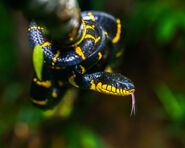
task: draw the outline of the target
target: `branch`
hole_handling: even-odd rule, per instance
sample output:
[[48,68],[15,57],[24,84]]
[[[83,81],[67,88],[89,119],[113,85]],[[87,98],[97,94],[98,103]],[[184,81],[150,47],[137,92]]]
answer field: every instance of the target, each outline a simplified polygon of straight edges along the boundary
[[29,20],[34,20],[36,21],[38,25],[46,27],[48,32],[48,37],[56,43],[56,46],[64,46],[75,43],[76,42],[80,39],[83,33],[83,25],[81,22],[80,9],[76,1],[77,0],[17,0],[15,4],[15,0],[6,0],[6,3],[14,8],[20,9]]

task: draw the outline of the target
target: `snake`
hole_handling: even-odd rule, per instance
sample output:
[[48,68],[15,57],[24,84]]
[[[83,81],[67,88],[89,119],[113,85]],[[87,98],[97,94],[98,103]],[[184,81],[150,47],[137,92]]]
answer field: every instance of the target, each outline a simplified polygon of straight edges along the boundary
[[[83,31],[82,35],[80,39],[74,43],[65,47],[60,47],[55,45],[55,41],[52,40],[47,37],[47,29],[43,26],[39,26],[34,20],[30,22],[28,29],[28,39],[31,47],[33,51],[39,46],[43,53],[44,60],[41,75],[43,79],[40,79],[35,69],[31,86],[31,102],[35,105],[43,109],[51,109],[57,105],[64,95],[69,88],[74,87],[79,89],[83,89],[90,90],[109,95],[123,96],[132,95],[132,105],[131,114],[135,113],[135,98],[134,94],[135,90],[135,87],[132,81],[128,78],[119,73],[114,73],[115,69],[120,62],[122,58],[124,50],[122,43],[124,36],[124,28],[122,27],[120,19],[113,16],[109,14],[104,12],[94,11],[85,11],[81,13],[81,22]],[[74,40],[69,37],[68,40]]]

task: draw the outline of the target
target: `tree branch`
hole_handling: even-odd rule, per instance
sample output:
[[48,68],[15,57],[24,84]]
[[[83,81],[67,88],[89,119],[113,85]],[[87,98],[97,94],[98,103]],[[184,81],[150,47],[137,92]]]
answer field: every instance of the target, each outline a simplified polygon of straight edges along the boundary
[[39,26],[40,25],[46,27],[48,32],[48,38],[52,38],[50,39],[55,42],[55,45],[60,47],[70,45],[78,41],[81,37],[83,33],[83,25],[81,22],[80,9],[78,5],[76,0],[17,0],[15,4],[15,0],[6,0],[6,3],[14,8],[20,9],[29,20],[35,20]]

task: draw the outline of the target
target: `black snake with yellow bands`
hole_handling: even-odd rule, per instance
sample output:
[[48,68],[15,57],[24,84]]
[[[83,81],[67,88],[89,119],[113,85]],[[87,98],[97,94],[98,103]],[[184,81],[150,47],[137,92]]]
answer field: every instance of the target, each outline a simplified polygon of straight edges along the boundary
[[[127,78],[120,74],[116,73],[112,73],[112,70],[116,64],[121,58],[123,52],[123,48],[121,46],[121,41],[123,34],[123,30],[121,26],[120,20],[106,13],[93,11],[86,11],[81,13],[81,23],[83,31],[82,35],[79,41],[67,46],[62,47],[55,45],[55,41],[49,40],[47,36],[47,32],[45,28],[36,24],[36,22],[32,21],[28,29],[28,36],[30,44],[33,50],[37,46],[41,47],[44,54],[44,64],[42,70],[42,79],[38,78],[37,74],[34,75],[32,84],[31,89],[31,99],[34,104],[42,108],[46,109],[51,108],[57,104],[65,93],[68,88],[72,86],[83,89],[88,89],[111,95],[123,96],[128,95],[132,95],[132,112],[136,111],[135,110],[135,101],[134,94],[135,88],[132,82]],[[73,38],[69,38],[69,40],[73,40]]]

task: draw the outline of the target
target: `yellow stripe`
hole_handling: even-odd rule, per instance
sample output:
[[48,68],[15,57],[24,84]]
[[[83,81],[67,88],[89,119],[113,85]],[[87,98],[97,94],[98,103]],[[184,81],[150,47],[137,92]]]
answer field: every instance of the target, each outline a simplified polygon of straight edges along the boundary
[[103,70],[106,72],[112,73],[113,71],[111,67],[109,66],[108,66]]
[[120,93],[119,89],[116,89],[117,94],[121,94]]
[[43,30],[45,28],[38,26],[33,26],[29,28],[28,29],[29,32],[31,29],[39,29]]
[[63,69],[66,69],[66,67],[56,67],[52,66],[49,68],[59,70]]
[[88,14],[93,22],[94,21],[95,21],[94,15],[90,12],[88,12]]
[[51,81],[46,80],[48,81],[40,81],[36,79],[38,78],[34,78],[33,81],[37,84],[44,87],[48,88],[51,87]]
[[83,74],[84,74],[86,70],[85,69],[82,65],[79,65],[81,69],[82,73]]
[[111,94],[111,92],[103,89],[100,90],[105,94]]
[[40,101],[41,100],[36,100],[32,98],[31,97],[31,101],[36,104],[42,105],[46,105],[48,103],[44,100]]
[[84,26],[83,33],[83,34],[81,38],[78,42],[71,46],[74,47],[80,44],[83,40],[86,34],[86,25],[84,20],[82,18],[83,28]]
[[59,97],[58,96],[58,95],[54,90],[52,93],[52,97],[55,98]]
[[92,90],[96,90],[96,86],[95,85],[94,80],[91,80],[90,84],[91,82],[91,85],[90,89]]
[[90,34],[87,34],[85,37],[85,39],[90,38],[94,40],[95,41],[96,40],[95,37]]
[[96,90],[100,92],[102,92],[101,89],[102,91],[101,86],[102,88],[102,83],[100,82],[99,82],[96,87]]
[[43,30],[44,28],[39,26],[36,28]]
[[117,19],[117,31],[116,35],[113,39],[112,41],[113,43],[117,43],[119,41],[121,33],[121,26],[120,21],[121,20]]
[[119,89],[114,86],[109,85],[105,84],[102,84],[102,82],[100,82],[96,85],[94,82],[94,80],[91,80],[91,85],[90,89],[96,91],[100,92],[101,93],[115,95],[120,96],[131,95],[131,92],[133,92],[136,90],[134,89],[127,91],[124,89]]
[[75,50],[76,53],[80,56],[81,56],[81,57],[84,61],[86,58],[80,47],[76,47]]
[[105,85],[102,85],[102,88],[106,90],[107,88],[107,84],[103,84]]
[[116,92],[116,89],[113,85],[112,88],[112,92]]
[[70,37],[69,40],[72,41],[74,40],[73,37]]
[[101,83],[103,82],[100,82],[96,85],[94,82],[94,80],[91,80],[91,85],[90,89],[96,91],[100,92],[101,93],[115,95],[120,96],[131,95],[131,91],[132,92],[136,91],[134,89],[127,91],[124,89],[118,89],[115,87],[110,85],[104,84]]
[[111,91],[111,87],[113,86],[109,85],[108,84],[107,90],[110,91]]
[[90,34],[87,34],[85,37],[85,39],[89,39],[87,38],[93,39],[96,44],[101,38],[100,36],[96,38]]
[[101,39],[100,35],[99,37],[95,39],[95,43],[96,43]]
[[99,61],[102,57],[102,53],[100,52],[98,52],[98,57],[99,55],[98,59]]
[[124,49],[123,48],[118,52],[117,52],[115,56],[118,58],[123,54]]
[[100,88],[99,90],[98,84],[99,84],[98,82],[96,89],[96,91],[101,92],[99,93],[104,93]]
[[52,44],[49,42],[44,42],[41,46],[40,44],[41,47],[50,46]]
[[[101,93],[115,95],[120,95],[116,92],[116,88],[111,86],[112,85],[108,85],[108,86],[107,88],[107,84],[103,84],[102,86],[102,82],[100,82],[96,85],[95,86],[94,80],[91,80],[90,84],[91,82],[91,88],[89,89],[97,91]],[[108,90],[109,88],[110,90],[111,91]],[[112,87],[112,92],[111,90]]]
[[104,32],[107,38],[109,37],[107,32],[106,31]]
[[[108,84],[104,84],[104,86],[103,84],[101,88],[98,88],[104,93],[114,95],[119,95],[116,91],[116,87],[108,85],[109,87],[110,88],[104,87]],[[109,89],[111,90],[111,89],[112,87],[112,91],[107,90]]]
[[76,76],[76,74],[73,75],[68,79],[69,83],[78,88],[79,87],[74,80]]
[[94,25],[90,26],[91,25],[86,25],[86,29],[90,29],[94,30],[95,26]]
[[58,49],[57,52],[53,60],[52,65],[54,66],[57,58],[59,57],[60,53],[60,51]]

